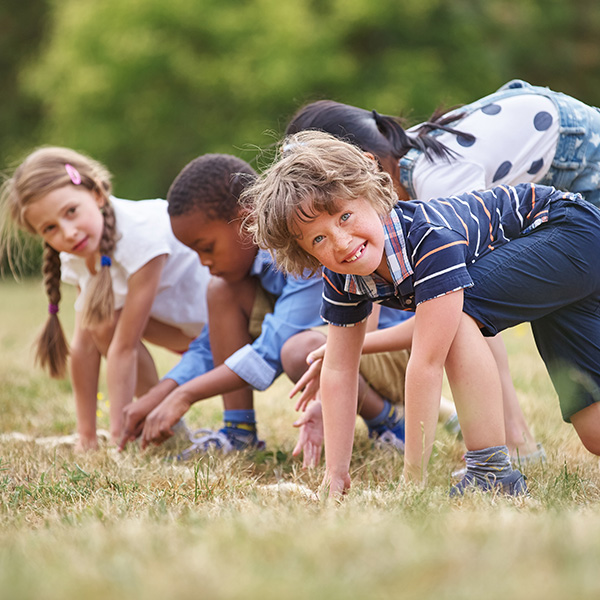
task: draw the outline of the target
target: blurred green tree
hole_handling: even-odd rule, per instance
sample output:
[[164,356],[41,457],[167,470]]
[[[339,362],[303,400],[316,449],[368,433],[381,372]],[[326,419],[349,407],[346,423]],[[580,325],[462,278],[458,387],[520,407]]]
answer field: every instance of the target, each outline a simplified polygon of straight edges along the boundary
[[49,0],[51,9],[50,31],[42,50],[23,75],[25,97],[43,104],[39,142],[73,146],[105,162],[115,175],[116,193],[128,197],[164,196],[173,177],[192,157],[205,152],[230,152],[252,162],[259,154],[257,147],[268,147],[279,136],[292,113],[304,102],[327,97],[393,114],[406,114],[413,122],[426,118],[436,106],[470,102],[516,76],[572,94],[592,104],[600,104],[600,54],[595,51],[600,27],[600,4],[595,0],[498,0],[300,0],[126,0]]
[[44,24],[48,20],[46,0],[4,0],[0,5],[0,78],[2,82],[2,92],[0,96],[0,158],[3,162],[2,166],[13,158],[8,154],[9,147],[17,154],[27,149],[35,139],[35,134],[41,119],[41,100],[23,94],[20,79],[22,70],[27,63],[34,58],[43,38]]

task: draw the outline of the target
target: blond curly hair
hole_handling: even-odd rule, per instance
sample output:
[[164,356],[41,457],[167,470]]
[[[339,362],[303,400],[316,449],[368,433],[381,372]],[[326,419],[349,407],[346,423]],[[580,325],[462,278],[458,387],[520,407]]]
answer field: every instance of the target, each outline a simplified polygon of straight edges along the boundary
[[316,131],[302,131],[285,138],[281,146],[280,157],[244,192],[242,200],[250,212],[244,223],[259,247],[269,250],[280,268],[288,273],[298,275],[313,274],[322,266],[317,260],[301,248],[297,242],[300,234],[298,223],[312,218],[319,213],[335,214],[340,200],[364,199],[369,201],[378,214],[385,216],[398,201],[391,177],[380,168],[376,160],[357,147],[325,133]]

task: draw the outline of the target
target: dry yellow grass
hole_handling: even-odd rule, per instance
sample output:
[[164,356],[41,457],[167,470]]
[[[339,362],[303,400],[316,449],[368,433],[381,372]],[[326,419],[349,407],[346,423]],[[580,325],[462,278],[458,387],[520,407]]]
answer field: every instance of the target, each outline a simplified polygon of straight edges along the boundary
[[[427,489],[397,488],[403,458],[373,450],[360,424],[352,465],[354,487],[342,504],[321,502],[314,494],[323,472],[302,470],[299,461],[290,457],[295,440],[293,403],[286,398],[291,384],[283,377],[256,399],[260,436],[267,441],[267,452],[207,458],[191,464],[173,464],[162,450],[141,453],[135,446],[121,454],[105,445],[94,454],[76,455],[69,446],[54,447],[4,438],[0,443],[0,597],[10,599],[131,598],[312,598],[527,599],[599,598],[600,586],[596,567],[600,553],[600,475],[598,459],[585,452],[571,428],[561,421],[557,400],[525,326],[506,333],[514,380],[526,415],[548,454],[548,464],[526,467],[531,497],[512,499],[477,494],[458,500],[447,499],[450,472],[459,466],[464,447],[440,429]],[[17,431],[37,438],[71,434],[76,426],[69,383],[52,381],[33,367],[30,345],[46,313],[39,282],[0,282],[0,433]],[[187,420],[191,426],[218,426],[221,416],[220,400],[216,398],[194,406]],[[161,372],[165,372],[177,358],[153,348]],[[69,330],[72,294],[66,289],[62,314]],[[105,405],[99,402],[101,428],[108,425]]]

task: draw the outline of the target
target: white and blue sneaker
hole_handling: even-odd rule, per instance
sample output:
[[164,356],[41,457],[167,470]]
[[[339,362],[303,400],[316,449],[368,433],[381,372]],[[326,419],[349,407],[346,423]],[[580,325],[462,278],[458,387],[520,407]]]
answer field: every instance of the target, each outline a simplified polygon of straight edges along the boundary
[[177,460],[182,461],[188,460],[199,454],[206,454],[216,452],[227,454],[234,451],[240,451],[248,449],[264,450],[266,446],[265,442],[258,439],[256,432],[246,431],[229,427],[225,427],[217,431],[209,429],[199,429],[194,431],[190,436],[191,445],[177,456]]

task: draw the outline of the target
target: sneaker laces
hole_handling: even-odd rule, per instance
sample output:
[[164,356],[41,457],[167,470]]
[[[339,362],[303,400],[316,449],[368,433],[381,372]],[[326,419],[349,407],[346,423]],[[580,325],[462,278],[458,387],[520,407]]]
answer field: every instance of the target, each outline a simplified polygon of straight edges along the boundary
[[226,434],[220,431],[216,431],[209,429],[196,429],[190,436],[191,445],[177,456],[177,460],[187,460],[196,454],[206,453],[213,450],[221,451],[224,455],[234,450],[234,446]]

